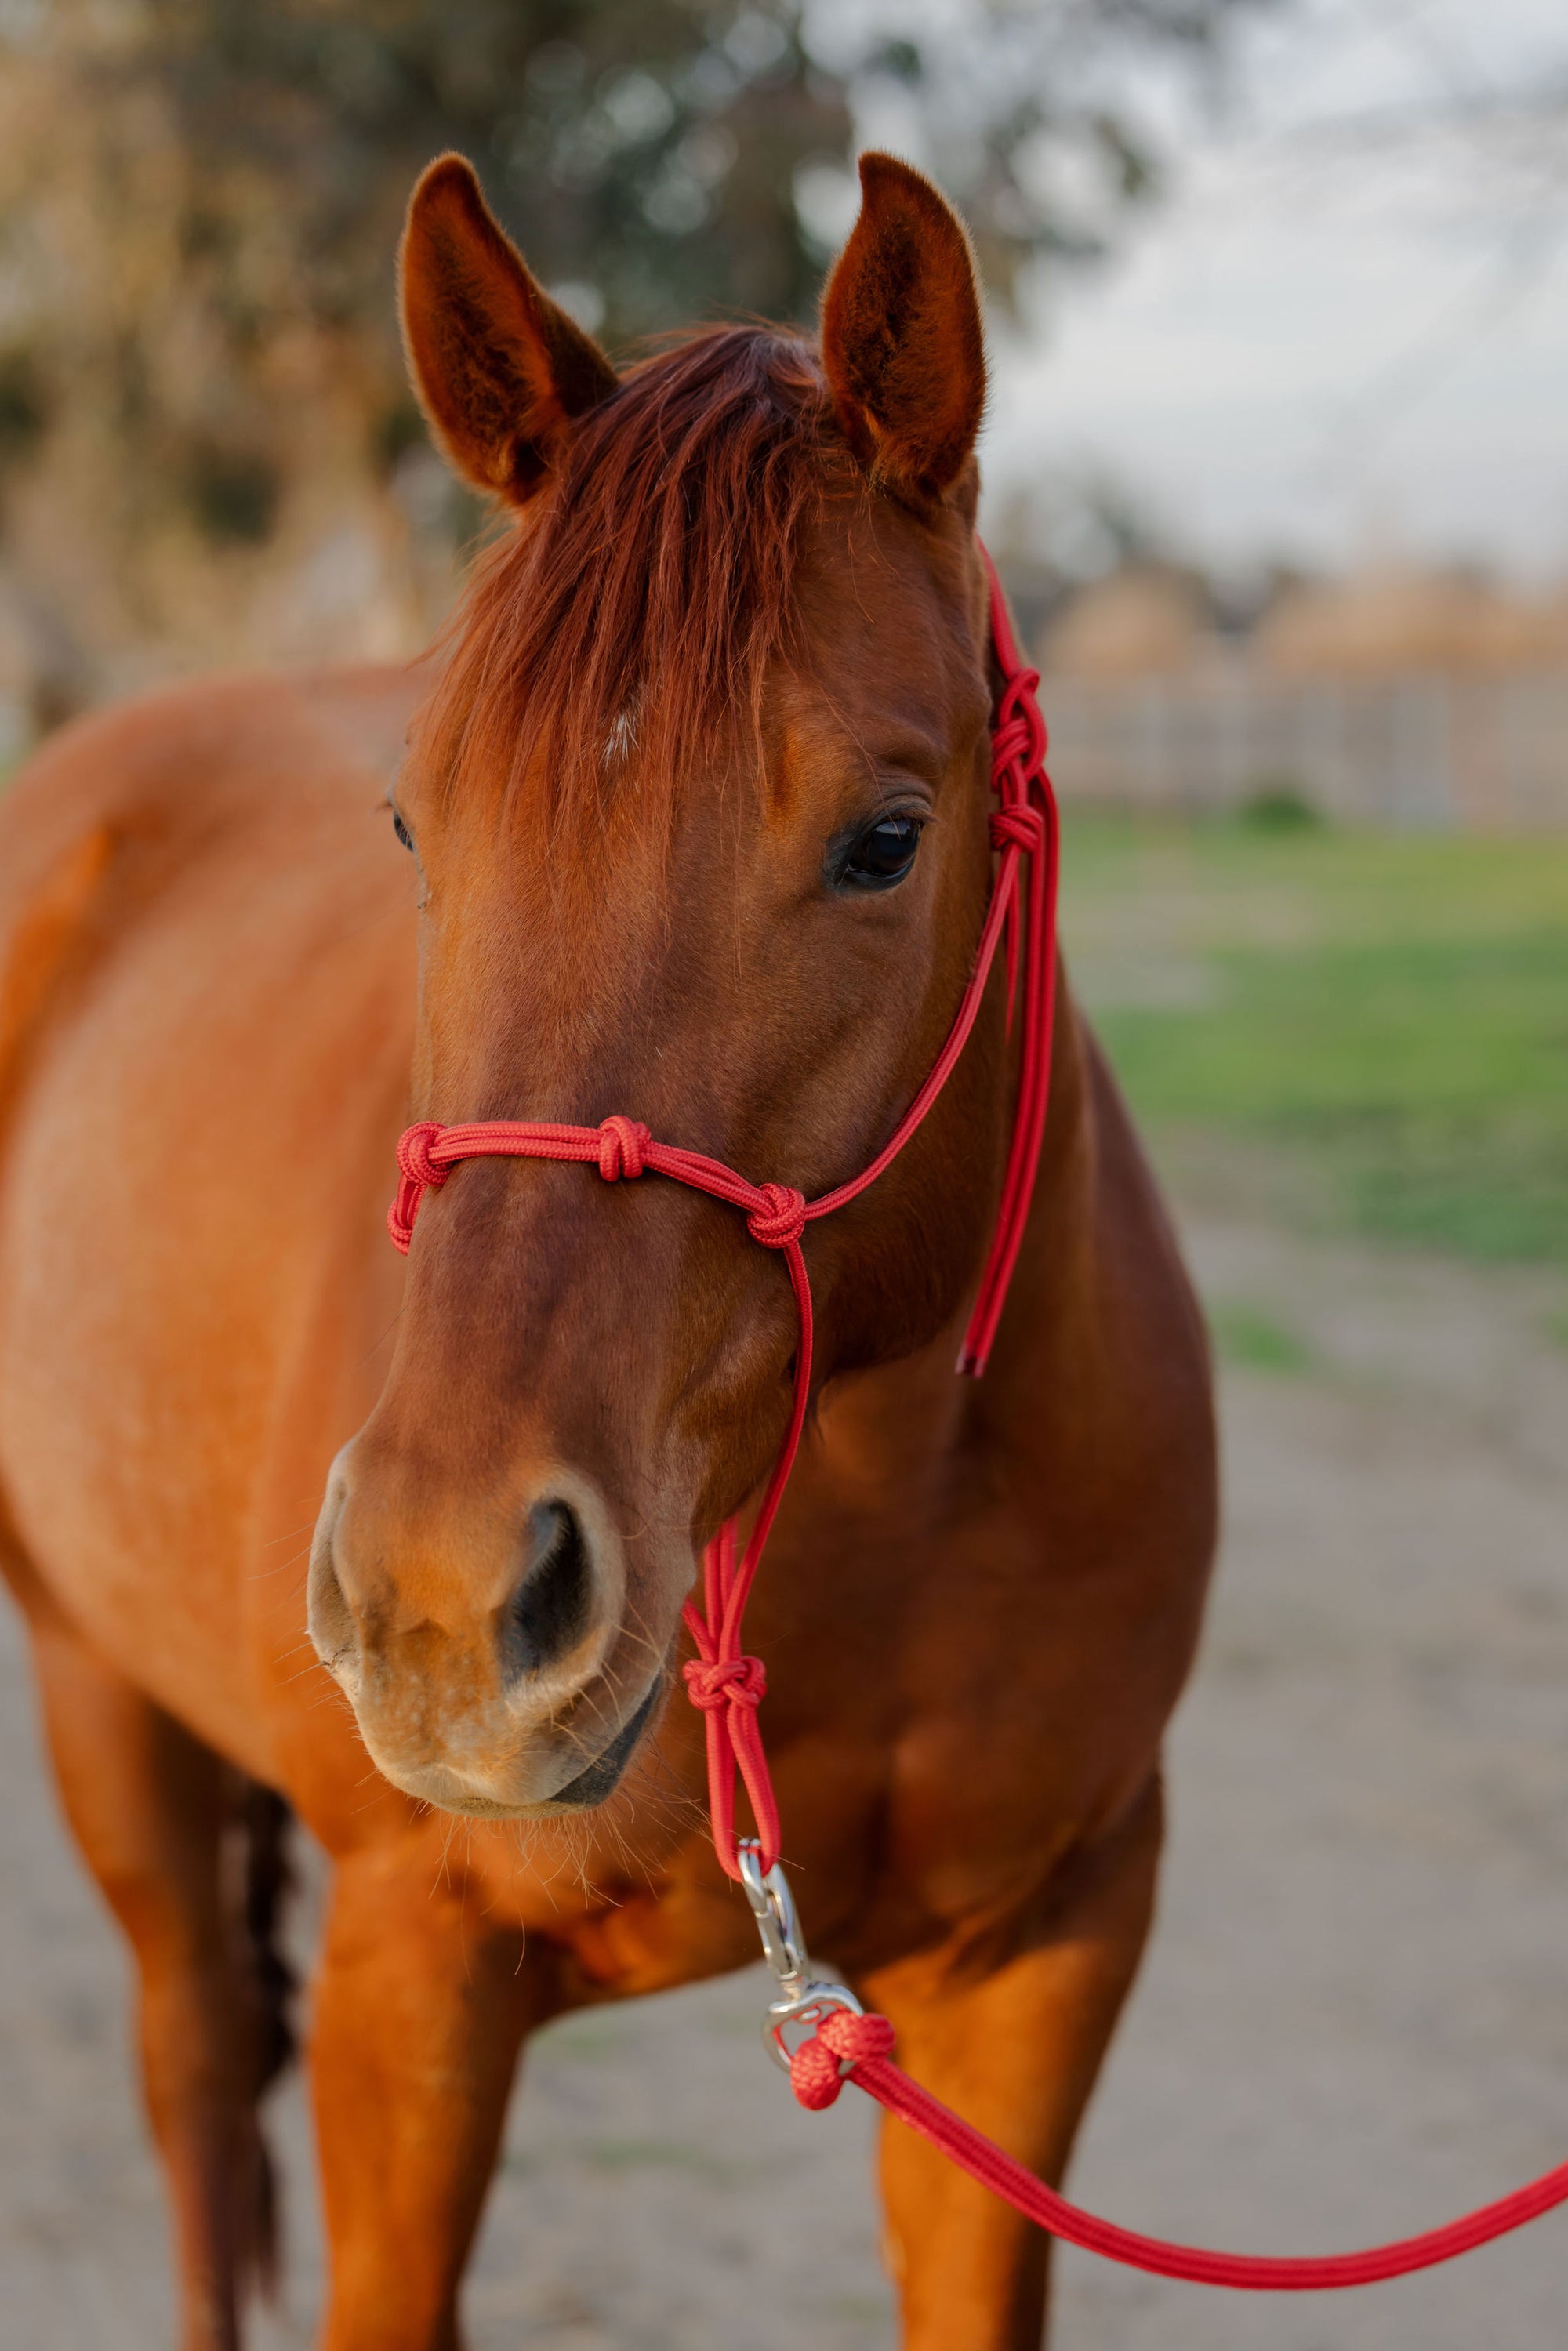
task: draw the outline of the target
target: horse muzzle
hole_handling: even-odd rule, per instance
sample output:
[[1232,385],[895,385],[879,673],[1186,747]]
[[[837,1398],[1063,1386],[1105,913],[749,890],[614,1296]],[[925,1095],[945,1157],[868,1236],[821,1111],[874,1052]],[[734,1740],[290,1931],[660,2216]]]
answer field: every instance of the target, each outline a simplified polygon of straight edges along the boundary
[[533,1480],[519,1508],[474,1510],[462,1523],[409,1508],[406,1484],[356,1458],[357,1440],[335,1463],[314,1540],[308,1590],[308,1626],[317,1655],[350,1699],[369,1754],[385,1777],[409,1795],[452,1812],[489,1818],[571,1812],[601,1804],[614,1790],[654,1716],[668,1675],[645,1632],[628,1624],[624,1552],[604,1503],[582,1478],[559,1470]]

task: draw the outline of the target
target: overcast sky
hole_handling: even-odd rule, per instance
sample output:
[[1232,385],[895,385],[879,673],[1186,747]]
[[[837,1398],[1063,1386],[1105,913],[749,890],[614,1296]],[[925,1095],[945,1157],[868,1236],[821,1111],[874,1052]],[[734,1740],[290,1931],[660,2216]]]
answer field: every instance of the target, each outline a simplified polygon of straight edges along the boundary
[[1052,292],[1049,311],[1021,342],[993,338],[995,382],[986,455],[992,486],[1068,472],[1119,478],[1161,517],[1173,542],[1221,565],[1281,556],[1337,566],[1390,551],[1474,558],[1524,575],[1568,577],[1568,0],[1296,0],[1241,43],[1232,99],[1219,122],[1189,112],[1176,133],[1172,195],[1135,226],[1115,263]]

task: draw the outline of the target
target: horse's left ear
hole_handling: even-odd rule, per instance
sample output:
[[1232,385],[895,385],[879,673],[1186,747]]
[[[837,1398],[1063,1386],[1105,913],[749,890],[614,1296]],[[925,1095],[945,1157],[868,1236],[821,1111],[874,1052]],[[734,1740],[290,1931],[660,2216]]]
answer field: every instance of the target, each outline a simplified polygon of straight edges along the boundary
[[463,157],[448,153],[428,167],[413,191],[400,256],[401,308],[410,370],[422,404],[449,459],[470,484],[521,506],[543,482],[570,423],[615,390],[617,376],[600,347],[541,288],[485,204],[475,172]]
[[825,289],[821,322],[822,357],[840,423],[856,455],[876,480],[917,505],[939,500],[964,472],[977,435],[986,388],[981,315],[973,258],[963,225],[939,192],[914,168],[885,153],[869,152],[861,156],[862,214]]

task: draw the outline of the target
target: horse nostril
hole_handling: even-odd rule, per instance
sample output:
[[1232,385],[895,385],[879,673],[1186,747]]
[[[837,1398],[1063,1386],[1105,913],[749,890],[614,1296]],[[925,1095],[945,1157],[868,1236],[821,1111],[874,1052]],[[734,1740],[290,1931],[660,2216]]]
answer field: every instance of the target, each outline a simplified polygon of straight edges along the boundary
[[569,1503],[557,1499],[536,1503],[528,1517],[529,1557],[502,1631],[504,1660],[509,1678],[540,1671],[560,1658],[587,1631],[591,1612],[592,1565],[588,1541],[577,1514]]

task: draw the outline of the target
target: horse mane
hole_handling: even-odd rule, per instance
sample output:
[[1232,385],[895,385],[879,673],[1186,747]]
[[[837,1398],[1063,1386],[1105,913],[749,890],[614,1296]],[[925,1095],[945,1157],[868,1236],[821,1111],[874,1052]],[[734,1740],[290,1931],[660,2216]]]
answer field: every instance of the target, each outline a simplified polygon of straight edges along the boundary
[[818,356],[799,338],[761,326],[709,329],[634,368],[574,432],[558,479],[480,561],[449,630],[449,657],[420,726],[426,769],[441,794],[486,790],[543,810],[552,824],[584,805],[607,814],[634,747],[638,801],[673,802],[679,778],[739,725],[760,728],[763,672],[771,655],[790,646],[793,579],[802,522],[848,462]]

